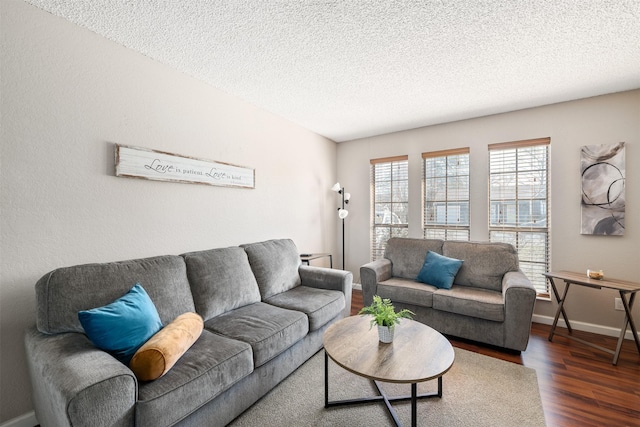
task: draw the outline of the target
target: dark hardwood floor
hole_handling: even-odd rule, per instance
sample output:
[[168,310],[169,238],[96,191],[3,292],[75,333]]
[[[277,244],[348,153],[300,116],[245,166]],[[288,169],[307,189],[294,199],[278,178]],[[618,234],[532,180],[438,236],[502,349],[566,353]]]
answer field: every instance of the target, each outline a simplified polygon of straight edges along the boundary
[[[552,343],[547,340],[551,326],[533,323],[531,335],[527,350],[519,354],[480,344],[448,337],[453,346],[526,366],[536,370],[547,427],[569,427],[640,426],[640,357],[632,340],[625,340],[617,366],[612,365],[612,355],[563,337],[554,336]],[[615,349],[616,338],[578,331],[574,331],[574,335],[607,348]],[[358,289],[353,291],[351,314],[355,315],[363,305],[362,294]]]

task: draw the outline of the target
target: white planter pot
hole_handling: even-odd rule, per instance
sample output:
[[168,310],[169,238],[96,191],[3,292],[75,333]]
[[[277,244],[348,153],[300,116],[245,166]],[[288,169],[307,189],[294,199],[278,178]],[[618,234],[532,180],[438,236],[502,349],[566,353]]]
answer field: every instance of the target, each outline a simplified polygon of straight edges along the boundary
[[378,330],[379,338],[380,342],[387,343],[391,343],[393,340],[395,326],[390,327],[378,325]]

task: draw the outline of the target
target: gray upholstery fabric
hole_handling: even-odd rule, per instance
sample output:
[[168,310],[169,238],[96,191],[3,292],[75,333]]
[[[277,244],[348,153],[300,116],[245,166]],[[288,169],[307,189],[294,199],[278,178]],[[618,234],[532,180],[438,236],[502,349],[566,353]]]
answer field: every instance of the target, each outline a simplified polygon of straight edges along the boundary
[[98,264],[89,264],[57,269],[43,276],[36,284],[37,322],[38,329],[43,333],[84,332],[77,315],[78,311],[102,306],[112,302],[126,293],[137,283],[141,284],[150,297],[156,307],[163,324],[167,324],[179,315],[195,309],[187,278],[184,260],[178,256],[162,256],[150,258]]
[[[442,246],[442,255],[463,260],[462,267],[456,277],[451,290],[439,289],[414,281],[413,271],[417,273],[423,264],[427,249],[437,251],[438,240],[396,238],[388,240],[392,244],[384,258],[361,266],[360,273],[365,306],[371,304],[374,294],[391,299],[397,309],[408,308],[416,313],[415,319],[428,325],[442,333],[520,351],[525,350],[529,339],[532,316],[536,298],[535,288],[518,267],[518,256],[513,246],[500,243],[443,241]],[[401,272],[406,276],[398,276],[395,272]],[[396,269],[395,262],[402,264]]]
[[[533,313],[536,297],[536,292],[529,280],[522,271],[506,273],[503,279],[503,293],[505,300],[505,321],[504,325],[505,333],[505,347],[526,350],[530,329],[530,324]],[[527,319],[530,323],[525,327]]]
[[504,304],[502,293],[485,289],[482,289],[458,285],[448,289],[437,289],[433,295],[433,309],[479,318],[500,322],[504,321],[505,317]]
[[517,271],[519,267],[518,256],[517,252],[512,245],[504,243],[453,241],[445,241],[443,245],[443,255],[449,257],[463,260],[462,265],[455,278],[454,283],[466,286],[502,291],[502,279],[505,273],[511,271]]
[[25,347],[29,372],[32,379],[32,395],[39,422],[41,426],[80,425],[105,426],[133,426],[137,391],[137,382],[133,373],[123,364],[107,353],[96,348],[83,333],[65,333],[54,335],[44,335],[32,327],[25,332]]
[[388,280],[392,277],[392,262],[385,258],[362,265],[360,269],[360,277],[362,288],[364,305],[367,306],[372,304],[374,295],[378,295],[378,283]]
[[304,313],[285,309],[261,302],[258,302],[226,313],[205,322],[205,328],[222,335],[248,343],[252,346],[255,367],[260,366],[279,354],[306,335],[309,331],[308,319]]
[[308,316],[309,330],[314,331],[323,326],[332,319],[340,314],[345,307],[345,301],[344,294],[340,291],[313,288],[306,286],[298,286],[290,290],[273,296],[265,300],[265,302],[282,308],[304,312]]
[[249,344],[224,337],[205,330],[194,344],[165,375],[156,380],[140,384],[139,397],[136,413],[136,424],[142,426],[169,426],[188,416],[253,371],[253,360],[251,348]]
[[[342,317],[337,317],[319,330],[311,332],[301,340],[264,365],[255,368],[254,372],[241,380],[232,387],[188,417],[177,424],[176,427],[224,427],[263,396],[294,371],[309,358],[323,348],[322,335],[329,325]],[[322,388],[322,378],[318,378],[317,386]],[[282,408],[274,408],[274,410],[282,410]]]
[[434,286],[414,281],[416,280],[393,277],[389,279],[378,283],[377,291],[377,295],[383,298],[388,298],[393,302],[402,302],[410,304],[416,304],[430,308],[433,304],[433,293],[438,289]]
[[[36,415],[42,426],[102,426],[225,425],[265,394],[322,347],[322,334],[330,324],[341,318],[349,311],[353,275],[347,271],[301,266],[296,247],[291,240],[275,240],[234,248],[186,253],[182,256],[166,256],[110,263],[83,265],[58,269],[44,276],[36,285],[37,324],[25,333],[25,347]],[[151,382],[139,382],[129,368],[107,353],[95,348],[83,332],[76,315],[79,310],[97,307],[111,302],[122,295],[138,282],[147,290],[165,325],[186,311],[198,311],[208,317],[205,330],[196,342],[162,378]],[[285,293],[279,297],[286,304],[297,305],[293,298],[300,297],[302,311],[286,309],[259,301],[262,296],[254,272],[258,274],[268,292]],[[308,332],[310,323],[318,330]]]
[[[432,327],[445,335],[463,338],[514,350],[523,350],[527,347],[517,347],[511,346],[507,340],[505,326],[506,322],[499,322],[433,309],[410,304],[400,303],[395,305],[397,309],[407,308],[416,313],[413,319]],[[518,331],[518,335],[522,335],[522,331]],[[528,341],[528,331],[526,334]],[[530,323],[528,326],[530,330]]]
[[187,273],[193,296],[196,310],[205,321],[216,316],[240,307],[260,301],[261,297],[257,283],[250,266],[246,252],[241,247],[229,247],[231,248],[216,249],[183,254],[187,267]]
[[261,294],[263,300],[277,294],[288,290],[299,285],[301,281],[299,276],[298,269],[301,263],[298,250],[292,240],[288,239],[281,239],[249,244],[241,245],[247,252],[250,264],[257,281]]
[[423,265],[428,251],[432,251],[442,255],[443,240],[437,239],[392,238],[388,240],[385,251],[384,258],[389,259],[392,263],[392,276],[409,279],[415,279],[419,273]]
[[[106,396],[110,396],[115,391],[119,391],[125,388],[130,387],[131,379],[124,376],[111,379],[109,382],[97,382],[90,387],[77,394],[74,399],[71,400],[67,409],[70,421],[72,426],[83,425],[87,425],[88,420],[92,426],[101,426],[110,427],[116,425],[129,425],[130,421],[132,417],[133,409],[128,406],[128,396],[117,395],[112,398],[107,399],[100,405],[96,405],[96,401],[100,401]],[[124,407],[128,410],[123,411]]]
[[345,299],[345,306],[342,313],[346,317],[350,315],[352,292],[353,274],[348,271],[301,265],[299,268],[299,273],[302,285],[319,289],[324,289],[340,291],[343,295]]

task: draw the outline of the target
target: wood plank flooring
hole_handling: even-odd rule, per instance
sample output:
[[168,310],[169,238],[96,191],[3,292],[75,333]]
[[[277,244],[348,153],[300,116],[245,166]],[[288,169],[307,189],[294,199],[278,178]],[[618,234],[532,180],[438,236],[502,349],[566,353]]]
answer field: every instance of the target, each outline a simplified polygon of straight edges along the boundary
[[[518,354],[501,349],[459,339],[448,337],[453,346],[526,366],[536,370],[547,427],[610,427],[631,426],[640,427],[640,357],[632,340],[625,340],[617,366],[612,365],[612,355],[563,337],[554,336],[552,343],[547,340],[551,326],[533,323],[530,339],[527,350]],[[607,348],[615,349],[617,338],[578,331],[574,331],[574,335]],[[362,294],[360,290],[353,290],[351,314],[355,315],[363,305]]]

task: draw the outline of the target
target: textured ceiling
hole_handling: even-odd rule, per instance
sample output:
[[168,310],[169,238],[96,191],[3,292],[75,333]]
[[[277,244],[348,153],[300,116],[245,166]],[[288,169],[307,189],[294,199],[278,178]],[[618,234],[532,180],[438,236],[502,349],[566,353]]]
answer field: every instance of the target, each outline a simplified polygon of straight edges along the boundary
[[141,0],[26,0],[27,2],[88,29],[338,142],[379,134],[632,89],[640,88],[640,0],[530,0],[516,1],[494,0],[467,1],[287,0],[165,1]]

